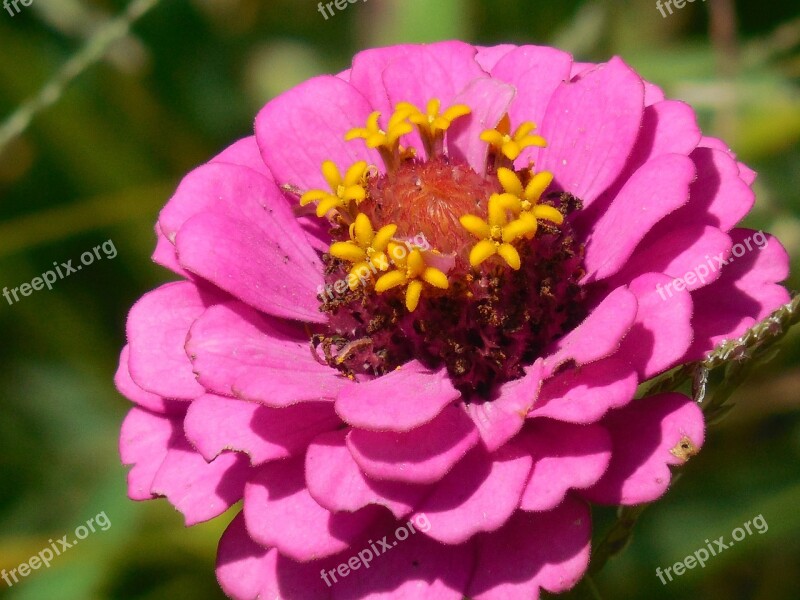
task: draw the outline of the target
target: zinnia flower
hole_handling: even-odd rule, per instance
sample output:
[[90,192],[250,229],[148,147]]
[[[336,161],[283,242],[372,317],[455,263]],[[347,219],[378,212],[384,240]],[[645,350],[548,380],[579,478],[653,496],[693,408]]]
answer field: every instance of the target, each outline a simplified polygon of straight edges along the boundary
[[787,255],[776,239],[735,226],[753,206],[753,173],[719,140],[702,136],[690,106],[669,99],[619,59],[587,65],[556,49],[532,46],[480,48],[457,42],[379,48],[359,53],[343,74],[313,78],[269,102],[256,117],[255,132],[187,175],[159,216],[154,260],[182,278],[148,293],[131,308],[116,383],[135,405],[122,426],[121,451],[133,500],[167,497],[190,525],[219,516],[241,500],[242,508],[220,541],[216,576],[231,598],[390,598],[477,599],[528,598],[569,589],[585,574],[590,556],[591,503],[631,505],[658,499],[668,488],[672,469],[700,450],[704,437],[703,414],[690,398],[670,392],[633,400],[638,384],[684,362],[700,359],[722,340],[736,336],[790,298],[779,282],[787,276]]

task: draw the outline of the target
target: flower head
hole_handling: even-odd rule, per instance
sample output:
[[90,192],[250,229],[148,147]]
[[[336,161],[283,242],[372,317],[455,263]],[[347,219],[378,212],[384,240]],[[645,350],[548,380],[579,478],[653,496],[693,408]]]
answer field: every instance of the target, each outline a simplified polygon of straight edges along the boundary
[[[658,499],[669,486],[670,472],[702,448],[703,415],[690,398],[671,392],[634,400],[638,384],[683,362],[697,359],[789,299],[779,281],[787,275],[787,256],[774,237],[737,261],[721,265],[753,232],[735,226],[753,205],[752,172],[718,141],[701,135],[689,106],[668,100],[617,57],[598,65],[575,64],[568,54],[545,47],[481,48],[451,42],[363,51],[344,74],[314,78],[272,100],[261,110],[252,135],[187,175],[159,216],[154,260],[183,278],[144,295],[131,309],[116,384],[135,404],[122,427],[121,450],[132,499],[166,496],[191,524],[216,517],[241,500],[243,507],[220,541],[216,576],[231,598],[538,598],[541,589],[556,593],[571,588],[588,569],[591,533],[589,503],[632,505]],[[298,204],[316,204],[316,218],[296,209]],[[690,270],[704,276],[675,283]]]

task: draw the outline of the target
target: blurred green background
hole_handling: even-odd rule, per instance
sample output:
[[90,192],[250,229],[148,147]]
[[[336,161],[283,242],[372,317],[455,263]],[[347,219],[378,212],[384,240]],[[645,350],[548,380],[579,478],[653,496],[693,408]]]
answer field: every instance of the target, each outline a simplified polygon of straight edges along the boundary
[[[602,61],[616,52],[671,96],[694,104],[706,133],[722,137],[761,175],[756,184],[759,201],[747,224],[777,233],[795,260],[790,289],[799,289],[800,225],[800,8],[795,0],[698,0],[664,19],[652,1],[374,0],[354,4],[325,21],[312,0],[161,0],[95,63],[82,70],[73,83],[0,151],[0,286],[13,287],[111,238],[119,254],[103,260],[11,306],[0,298],[0,568],[12,568],[103,510],[113,524],[10,589],[0,581],[0,597],[13,600],[172,599],[222,599],[212,573],[216,541],[231,515],[188,530],[166,502],[133,503],[125,497],[125,473],[117,454],[118,428],[129,406],[111,384],[129,306],[142,294],[171,276],[150,262],[156,216],[183,174],[250,130],[254,114],[269,98],[312,75],[342,70],[356,51],[375,45],[457,38],[483,44],[507,42],[551,44],[573,52],[578,59]],[[800,599],[800,335],[788,337],[782,352],[736,395],[738,405],[727,420],[710,432],[706,446],[664,500],[647,510],[626,553],[610,562],[595,582],[602,599],[695,598]],[[50,81],[61,66],[127,5],[121,0],[37,0],[14,16],[0,10],[0,115],[3,120]],[[665,586],[655,577],[656,568],[669,566],[760,513],[770,527]],[[596,514],[601,533],[613,513],[603,509]]]

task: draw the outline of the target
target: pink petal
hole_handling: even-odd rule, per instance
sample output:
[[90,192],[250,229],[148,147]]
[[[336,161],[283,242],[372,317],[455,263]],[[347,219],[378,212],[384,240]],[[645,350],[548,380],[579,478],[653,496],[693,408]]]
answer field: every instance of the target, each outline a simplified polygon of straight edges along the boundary
[[[239,302],[234,301],[216,306],[204,313],[192,326],[186,348],[192,358],[194,370],[198,375],[198,381],[210,390],[223,395],[235,396],[278,408],[308,400],[333,399],[341,388],[350,382],[329,366],[319,364],[313,357],[309,339],[300,326],[268,317]],[[293,377],[285,375],[291,370]]]
[[[357,560],[352,563],[359,566],[330,586],[334,600],[418,600],[423,598],[433,600],[461,600],[474,567],[475,551],[473,544],[454,546],[444,546],[424,535],[424,521],[415,520],[410,523],[400,524],[393,532],[390,528],[371,531],[375,543],[366,543],[353,548],[351,557],[358,557],[364,551],[376,547],[380,553],[367,563],[368,568],[363,568],[365,563]],[[380,541],[382,535],[386,535],[384,541],[389,545],[389,549],[382,548]],[[340,564],[350,562],[345,557]]]
[[161,225],[157,222],[154,228],[157,242],[151,258],[155,263],[168,269],[184,278],[192,280],[196,278],[194,275],[182,267],[178,261],[176,251],[173,242],[169,240],[162,230]]
[[694,165],[689,157],[671,154],[651,160],[634,173],[608,208],[595,225],[586,249],[585,264],[588,281],[606,278],[622,268],[646,233],[651,230],[656,223],[688,201],[689,195],[689,186],[695,175]]
[[305,471],[308,490],[311,495],[322,507],[334,512],[346,511],[354,512],[370,504],[385,505],[398,519],[408,515],[429,490],[427,487],[391,481],[373,481],[364,475],[347,448],[345,441],[348,430],[339,430],[319,435],[310,445],[306,454]]
[[748,186],[752,186],[755,181],[757,177],[757,172],[752,169],[745,164],[741,162],[738,163],[739,171],[739,176]]
[[[611,187],[607,189],[599,199],[593,203],[590,210],[580,211],[575,217],[575,225],[580,232],[587,234],[595,229],[595,224],[609,208],[619,195],[621,190],[641,167],[650,161],[671,154],[687,156],[695,149],[701,137],[695,114],[692,108],[684,103],[676,101],[661,101],[645,108],[643,115],[642,126],[639,136],[622,172]],[[676,219],[672,228],[685,226],[687,218]],[[692,224],[696,222],[696,217],[689,220]],[[669,216],[664,221],[670,220]]]
[[207,461],[211,461],[226,450],[243,452],[249,455],[253,465],[302,453],[313,439],[321,433],[335,429],[341,423],[334,413],[332,405],[326,402],[307,402],[281,409],[266,407],[256,403],[206,394],[192,402],[185,419],[184,426],[187,438],[197,450]]
[[370,478],[381,480],[392,480],[423,484],[436,482],[457,463],[479,440],[479,433],[462,407],[453,405],[446,408],[431,422],[405,433],[377,432],[355,429],[348,434],[347,445],[357,463]]
[[733,158],[737,158],[725,141],[718,138],[707,136],[703,136],[698,146],[704,148],[714,149],[720,151]]
[[[213,158],[210,162],[225,162],[248,167],[273,180],[272,175],[263,161],[254,135],[238,141]],[[302,216],[297,219],[303,229],[310,244],[317,250],[326,251],[330,245],[329,227],[326,222],[313,216]],[[284,192],[281,195],[291,209],[298,204],[299,198],[292,194]]]
[[216,564],[216,575],[220,586],[227,596],[236,600],[253,600],[259,597],[268,572],[274,570],[275,550],[271,552],[252,541],[246,531],[243,514],[239,513],[228,526],[220,539]]
[[127,345],[122,349],[117,370],[114,379],[117,390],[125,397],[143,408],[153,412],[160,413],[173,414],[179,412],[182,414],[186,407],[185,403],[181,401],[171,400],[165,399],[158,395],[144,390],[140,387],[131,379],[128,368],[129,352],[129,346]]
[[570,80],[578,80],[584,75],[590,72],[598,66],[597,63],[581,62],[574,62],[571,67],[570,72]]
[[[692,324],[695,331],[695,340],[683,360],[698,360],[724,340],[739,337],[747,329],[790,300],[787,290],[777,283],[787,278],[789,274],[789,257],[779,241],[772,236],[746,229],[733,229],[731,233],[735,251],[740,257],[730,256],[717,282],[692,294],[695,308]],[[718,261],[712,257],[712,265],[717,265]],[[752,250],[747,250],[748,239]]]
[[479,138],[485,129],[494,129],[508,110],[515,93],[515,89],[494,79],[485,77],[473,80],[453,100],[454,104],[466,104],[473,111],[467,116],[456,120],[448,131],[447,140],[448,153],[452,158],[468,163],[477,174],[485,175],[487,166],[488,145]]
[[[516,48],[503,56],[491,70],[492,77],[508,83],[515,87],[517,92],[509,111],[512,127],[516,127],[524,121],[531,121],[540,126],[551,98],[559,86],[570,79],[570,71],[572,64],[572,56],[557,49],[542,46],[524,45]],[[536,158],[539,149],[530,148],[525,150],[515,162],[518,167],[523,168]]]
[[475,60],[485,72],[490,73],[499,60],[518,47],[512,44],[501,44],[496,46],[486,47],[476,46],[477,50]]
[[262,311],[276,316],[321,323],[326,319],[319,313],[316,288],[323,283],[322,266],[282,196],[273,183],[248,168],[226,164],[208,164],[194,172],[193,185],[202,185],[203,193],[215,195],[214,207],[194,215],[181,225],[176,241],[179,260],[182,266]]
[[246,529],[244,515],[240,512],[234,519],[224,533],[219,544],[216,570],[217,578],[223,591],[230,597],[236,600],[253,600],[273,598],[279,598],[283,600],[330,600],[331,592],[319,578],[320,566],[318,562],[300,564],[279,555],[275,548],[264,548],[252,540]]
[[608,356],[618,350],[620,341],[625,337],[635,321],[638,308],[636,296],[623,286],[610,293],[594,308],[583,322],[557,342],[545,360],[545,377],[549,377],[565,362],[572,361],[578,364],[587,364]]
[[721,254],[728,256],[732,245],[730,236],[715,227],[699,224],[682,224],[676,227],[676,222],[668,217],[653,228],[639,244],[631,257],[622,269],[609,279],[608,285],[613,288],[648,272],[660,272],[675,278],[681,278],[685,281],[687,289],[692,290],[698,289],[716,280],[721,272],[708,266],[709,257]]
[[477,427],[486,448],[490,451],[497,450],[521,430],[527,414],[536,401],[542,382],[544,367],[544,361],[540,359],[526,369],[526,375],[519,379],[504,383],[500,387],[497,397],[482,403],[474,402],[467,405],[467,411]]
[[[238,141],[224,150],[209,162],[229,163],[247,167],[256,171],[273,181],[273,177],[263,160],[255,136],[251,135]],[[298,216],[297,221],[305,232],[309,243],[314,249],[326,252],[330,245],[329,226],[326,222],[313,216]],[[284,192],[280,195],[291,209],[298,204],[300,198],[290,193]]]
[[629,160],[632,166],[636,168],[655,158],[667,154],[674,154],[687,155],[695,149],[700,141],[702,134],[697,122],[696,115],[692,107],[681,101],[665,100],[646,107],[643,114],[642,133]]
[[562,592],[574,586],[582,577],[588,567],[591,535],[591,517],[587,504],[569,496],[560,506],[550,512],[538,513],[518,511],[501,530],[488,535],[480,540],[476,567],[466,595],[473,600],[513,600],[523,598],[539,599],[539,590],[543,589],[555,593]]
[[400,61],[413,54],[424,52],[422,45],[402,44],[387,47],[367,49],[356,54],[353,59],[350,77],[350,82],[368,101],[371,107],[375,110],[380,111],[384,120],[389,118],[393,108],[388,99],[381,75],[388,64],[396,60]]
[[309,80],[285,92],[271,101],[259,112],[255,122],[256,136],[264,161],[279,185],[290,184],[298,187],[304,192],[313,189],[329,189],[321,173],[321,165],[326,160],[332,160],[343,171],[362,159],[373,165],[381,165],[378,154],[359,142],[345,142],[344,137],[351,128],[364,126],[372,109],[368,101],[351,84],[333,76],[320,76]]
[[528,415],[530,417],[549,417],[562,421],[581,424],[592,423],[600,419],[609,409],[621,407],[633,399],[638,383],[636,372],[630,365],[615,358],[606,358],[595,362],[562,372],[545,382],[535,405]]
[[609,414],[602,424],[610,431],[612,439],[612,458],[608,470],[596,485],[581,494],[590,500],[598,503],[633,505],[652,501],[664,494],[669,485],[671,477],[669,466],[682,465],[687,459],[685,452],[696,453],[702,447],[704,439],[704,426],[702,412],[692,400],[680,394],[670,393],[637,400],[625,407]]
[[180,435],[180,415],[172,416],[158,415],[139,408],[135,408],[129,411],[122,425],[119,446],[122,463],[133,466],[128,475],[128,496],[134,500],[148,500],[156,497],[151,488],[154,477],[163,462],[173,438]]
[[342,389],[336,404],[337,413],[353,427],[375,431],[388,431],[403,432],[411,430],[431,421],[447,406],[460,398],[460,392],[454,388],[444,367],[433,372],[418,361],[414,360],[383,376]]
[[443,110],[454,103],[456,97],[472,80],[486,75],[475,60],[476,48],[462,42],[452,41],[426,46],[417,46],[404,57],[388,62],[382,72],[382,78],[388,99],[393,106],[402,101],[411,102],[423,110],[429,100],[435,98],[441,101]]
[[[193,172],[184,178],[176,192],[161,212],[155,228],[157,239],[157,245],[152,257],[153,261],[188,279],[194,279],[193,275],[181,267],[178,261],[174,244],[176,234],[182,224],[192,216],[213,206],[215,201],[214,197],[207,194],[202,188],[202,182],[197,181]],[[250,168],[271,180],[272,177],[261,159],[254,136],[250,136],[235,142],[209,161],[234,164]],[[200,183],[199,187],[192,183]]]
[[300,216],[297,220],[304,231],[308,242],[313,249],[321,253],[327,252],[332,242],[330,234],[330,227],[327,221],[317,218],[315,214]]
[[306,562],[326,557],[346,549],[354,539],[379,517],[382,508],[371,506],[354,513],[332,513],[320,506],[311,496],[305,486],[302,456],[268,463],[258,468],[245,486],[244,513],[248,531],[253,539],[264,546],[274,546],[282,555],[297,561]]
[[549,101],[560,85],[570,79],[570,71],[572,64],[572,57],[567,53],[553,48],[542,46],[527,45],[518,47],[507,53],[494,65],[491,71],[492,77],[508,83],[518,90],[509,114],[512,119],[512,126],[516,126],[523,121],[532,121],[538,125],[542,123]]
[[519,506],[521,495],[530,474],[532,463],[531,456],[519,448],[507,446],[491,454],[480,445],[472,450],[441,480],[432,493],[418,506],[415,515],[426,517],[431,522],[428,536],[447,544],[461,544],[480,531],[493,531],[502,526]]
[[581,489],[589,487],[596,483],[606,470],[611,459],[611,439],[607,431],[599,425],[573,425],[547,419],[533,419],[515,443],[533,457],[533,468],[520,501],[520,508],[529,511],[543,511],[553,509],[561,503],[570,489]]
[[[224,204],[234,204],[239,199],[231,190],[236,184],[237,175],[245,178],[252,173],[252,169],[234,168],[230,164],[224,163],[220,164],[208,163],[193,170],[182,179],[175,192],[159,214],[158,227],[170,243],[174,245],[176,236],[183,224],[193,216],[215,208],[224,210]],[[264,179],[271,181],[268,176],[260,175],[257,180]],[[223,207],[216,207],[221,202]]]
[[[360,53],[354,57],[351,82],[368,100],[373,108],[381,113],[380,123],[385,126],[393,112],[396,103],[402,101],[414,102],[423,110],[429,99],[438,98],[442,103],[443,109],[453,104],[453,99],[471,80],[487,75],[475,61],[476,49],[470,45],[461,42],[450,41],[424,45],[401,45],[368,50]],[[417,148],[421,153],[421,139],[416,131],[403,137],[403,145]],[[426,80],[428,85],[415,86],[409,82],[419,79]]]
[[205,390],[195,379],[190,360],[184,349],[187,334],[191,325],[209,305],[224,299],[220,294],[187,282],[177,282],[164,285],[150,292],[137,301],[131,309],[127,321],[127,336],[129,344],[129,358],[128,365],[133,381],[145,390],[165,398],[192,399],[202,395]]
[[385,518],[379,519],[356,541],[344,551],[321,560],[299,563],[279,554],[275,548],[264,548],[252,540],[246,529],[244,519],[239,515],[231,523],[220,544],[217,563],[217,575],[225,592],[236,600],[276,599],[287,600],[354,600],[358,599],[415,600],[421,597],[443,600],[461,600],[474,562],[474,547],[470,544],[454,547],[445,547],[423,535],[429,525],[424,519],[401,523]]
[[576,82],[561,84],[551,99],[541,126],[541,133],[549,143],[538,155],[537,169],[553,172],[558,186],[580,198],[587,207],[612,184],[623,169],[639,134],[644,106],[644,86],[639,76],[617,57],[607,63],[600,65]]
[[636,294],[639,307],[635,323],[623,342],[616,357],[626,361],[637,370],[641,382],[674,366],[690,346],[693,336],[691,321],[693,309],[691,294],[685,290],[668,297],[663,288],[671,282],[670,278],[662,274],[651,273],[640,276],[629,285],[630,291]]
[[748,183],[739,176],[739,164],[725,152],[706,148],[698,148],[690,155],[697,168],[697,179],[691,186],[689,203],[670,217],[685,223],[688,217],[693,223],[698,220],[729,232],[751,209],[755,202],[755,196]]
[[229,146],[209,161],[216,163],[227,163],[247,167],[272,180],[272,175],[264,163],[257,143],[255,135],[250,135],[237,141]]
[[151,489],[153,493],[165,496],[185,517],[186,527],[209,520],[222,514],[242,498],[245,483],[250,473],[249,462],[244,454],[225,452],[209,463],[193,449],[182,435],[176,436],[171,440],[169,449],[164,460],[154,478]]
[[650,106],[662,101],[666,98],[662,89],[649,81],[643,80],[645,90],[645,94],[644,98],[645,102],[645,106]]

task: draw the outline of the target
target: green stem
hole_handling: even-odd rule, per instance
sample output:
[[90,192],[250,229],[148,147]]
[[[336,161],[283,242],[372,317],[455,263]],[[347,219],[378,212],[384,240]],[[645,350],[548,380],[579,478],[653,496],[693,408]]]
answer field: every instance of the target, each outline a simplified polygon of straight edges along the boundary
[[609,559],[618,554],[627,547],[631,539],[634,527],[649,504],[643,504],[635,506],[619,507],[617,519],[601,541],[593,553],[589,574],[593,575],[598,573],[602,570]]
[[111,45],[128,34],[132,25],[136,21],[158,3],[158,0],[133,0],[123,13],[107,22],[99,31],[88,40],[82,48],[66,61],[50,81],[45,84],[36,95],[18,107],[0,127],[0,153],[15,138],[25,131],[36,114],[57,102],[69,84],[88,68],[103,58]]
[[[691,378],[693,382],[693,394],[696,401],[700,402],[708,423],[713,426],[731,407],[727,403],[737,388],[743,383],[754,368],[773,355],[774,346],[785,337],[791,327],[800,321],[800,295],[796,295],[791,302],[778,309],[767,318],[758,323],[739,338],[722,343],[702,361],[681,366],[654,381],[642,396],[647,396],[679,388]],[[620,507],[617,519],[595,549],[589,573],[595,574],[601,571],[609,559],[621,552],[630,542],[635,525],[649,504],[635,506]],[[707,390],[708,374],[721,367],[725,367],[724,378],[708,401],[704,402]],[[679,479],[679,474],[673,477],[673,484]]]
[[589,573],[584,578],[585,585],[594,600],[603,600],[598,588],[595,583],[593,578]]

